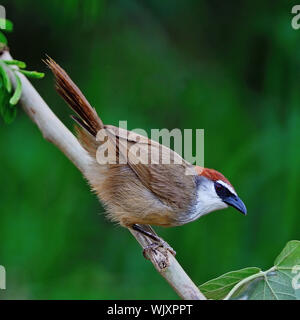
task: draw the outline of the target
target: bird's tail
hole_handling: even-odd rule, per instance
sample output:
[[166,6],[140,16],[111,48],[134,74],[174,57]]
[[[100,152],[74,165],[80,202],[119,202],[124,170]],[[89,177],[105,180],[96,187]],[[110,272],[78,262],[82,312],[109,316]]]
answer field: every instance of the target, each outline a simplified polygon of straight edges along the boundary
[[71,118],[81,127],[77,129],[78,137],[83,146],[90,152],[94,154],[96,145],[95,137],[96,137],[98,131],[104,127],[103,123],[99,117],[96,111],[89,103],[85,97],[80,90],[63,69],[52,59],[49,57],[44,61],[53,73],[55,77],[55,87],[57,91],[60,95],[67,103],[70,107],[77,115],[71,115]]

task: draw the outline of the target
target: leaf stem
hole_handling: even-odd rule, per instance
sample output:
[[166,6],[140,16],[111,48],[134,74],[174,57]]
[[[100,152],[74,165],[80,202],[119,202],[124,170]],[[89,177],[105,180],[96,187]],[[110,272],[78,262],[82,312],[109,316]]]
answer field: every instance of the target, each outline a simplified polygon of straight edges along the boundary
[[266,271],[261,271],[257,273],[246,278],[245,278],[234,286],[224,299],[224,300],[228,300],[232,297],[235,292],[245,284],[250,281],[260,277],[265,277],[268,273],[276,270],[276,266],[274,266],[272,267]]

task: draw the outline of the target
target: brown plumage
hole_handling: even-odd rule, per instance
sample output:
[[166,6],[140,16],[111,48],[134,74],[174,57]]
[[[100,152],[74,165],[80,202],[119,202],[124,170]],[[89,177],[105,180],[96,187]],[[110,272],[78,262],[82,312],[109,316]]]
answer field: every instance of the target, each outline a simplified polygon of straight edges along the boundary
[[[127,227],[137,224],[148,224],[164,226],[174,226],[189,222],[211,211],[227,207],[225,203],[215,197],[219,197],[212,190],[213,196],[207,194],[207,201],[204,193],[212,186],[206,187],[205,183],[214,183],[218,181],[223,181],[224,185],[232,186],[224,176],[215,170],[192,166],[173,151],[166,147],[145,137],[129,131],[108,125],[104,125],[102,121],[81,92],[62,68],[49,57],[46,62],[55,76],[57,91],[78,116],[71,116],[80,126],[76,128],[78,140],[89,153],[95,161],[91,165],[86,175],[91,186],[107,209],[109,218]],[[100,164],[97,160],[97,150],[104,142],[97,141],[97,133],[103,129],[108,135],[107,142],[116,149],[117,164]],[[140,164],[136,155],[131,152],[131,147],[138,143],[143,158],[148,157],[151,151],[158,162],[154,164]],[[162,159],[169,155],[171,156],[171,164],[163,164]],[[120,158],[128,160],[124,163],[120,163]],[[185,174],[193,170],[194,174]],[[175,160],[182,160],[179,164]],[[203,193],[199,192],[203,189]]]

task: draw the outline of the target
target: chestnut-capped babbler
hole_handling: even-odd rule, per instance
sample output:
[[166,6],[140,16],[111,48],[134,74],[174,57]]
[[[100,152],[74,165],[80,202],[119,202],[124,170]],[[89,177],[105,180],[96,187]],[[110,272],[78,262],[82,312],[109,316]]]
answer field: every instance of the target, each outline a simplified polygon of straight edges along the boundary
[[[132,228],[157,241],[161,241],[158,237],[144,230],[143,225],[155,225],[169,227],[182,225],[195,220],[204,215],[216,210],[223,209],[231,206],[246,215],[246,207],[231,184],[222,174],[215,170],[192,165],[184,160],[175,152],[164,146],[134,132],[108,125],[104,125],[95,110],[63,69],[53,59],[49,58],[45,61],[54,74],[56,81],[56,88],[59,93],[77,115],[71,117],[78,123],[77,136],[81,144],[88,152],[93,159],[86,173],[86,177],[92,188],[106,208],[109,218],[125,227]],[[97,134],[104,130],[107,134],[107,139],[115,148],[117,161],[123,158],[128,161],[118,161],[114,164],[106,163],[102,164],[97,157],[97,150],[104,141],[99,141]],[[129,151],[137,143],[141,147],[139,151],[148,155],[147,151],[151,148],[151,155],[159,161],[155,163],[141,163],[135,159],[135,154]],[[161,160],[167,155],[172,159],[182,159],[181,164],[174,161],[165,165]]]

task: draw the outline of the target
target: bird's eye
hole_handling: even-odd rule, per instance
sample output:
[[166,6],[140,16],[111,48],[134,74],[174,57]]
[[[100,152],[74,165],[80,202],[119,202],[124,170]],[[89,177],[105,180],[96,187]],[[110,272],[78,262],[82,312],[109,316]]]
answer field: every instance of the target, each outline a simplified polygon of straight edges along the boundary
[[219,191],[221,191],[223,187],[221,184],[217,183],[215,183],[215,189]]
[[218,196],[222,199],[226,198],[227,197],[231,196],[231,192],[224,186],[221,184],[217,182],[215,182],[215,189]]

